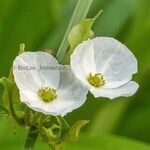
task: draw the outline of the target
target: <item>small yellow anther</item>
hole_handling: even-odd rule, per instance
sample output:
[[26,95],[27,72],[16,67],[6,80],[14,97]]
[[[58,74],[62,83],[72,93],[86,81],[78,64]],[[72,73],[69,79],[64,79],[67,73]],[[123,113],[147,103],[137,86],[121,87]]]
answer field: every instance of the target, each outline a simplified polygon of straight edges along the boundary
[[53,89],[48,87],[43,87],[41,88],[40,88],[38,92],[38,96],[45,102],[50,102],[57,98],[56,92],[57,91]]
[[91,72],[87,78],[88,82],[93,86],[97,88],[98,88],[102,87],[105,83],[105,81],[102,74],[100,73],[99,73],[92,75]]

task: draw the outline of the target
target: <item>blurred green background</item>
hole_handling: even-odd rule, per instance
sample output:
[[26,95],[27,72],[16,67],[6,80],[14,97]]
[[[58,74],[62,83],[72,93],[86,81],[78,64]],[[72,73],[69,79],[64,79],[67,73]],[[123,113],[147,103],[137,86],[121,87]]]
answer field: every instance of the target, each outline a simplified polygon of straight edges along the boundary
[[[66,117],[67,121],[71,124],[80,119],[88,119],[90,122],[83,131],[78,143],[71,143],[66,145],[67,150],[104,150],[150,150],[150,73],[150,0],[94,0],[87,17],[93,17],[99,10],[103,9],[104,11],[103,15],[98,19],[94,25],[93,30],[97,36],[112,36],[124,43],[133,51],[138,60],[139,66],[139,73],[133,77],[140,85],[138,92],[133,96],[129,98],[119,98],[113,101],[107,99],[101,98],[95,100],[93,96],[89,95],[87,101],[84,106],[67,115]],[[51,49],[56,52],[58,48],[76,3],[76,0],[0,0],[0,77],[7,76],[13,60],[18,52],[20,43],[26,43],[26,49],[32,51]],[[1,117],[0,120],[0,149],[5,150],[21,150],[28,130],[20,129],[14,129],[7,120]],[[34,150],[46,149],[48,147],[39,140]],[[0,86],[0,93],[2,93],[2,86]]]

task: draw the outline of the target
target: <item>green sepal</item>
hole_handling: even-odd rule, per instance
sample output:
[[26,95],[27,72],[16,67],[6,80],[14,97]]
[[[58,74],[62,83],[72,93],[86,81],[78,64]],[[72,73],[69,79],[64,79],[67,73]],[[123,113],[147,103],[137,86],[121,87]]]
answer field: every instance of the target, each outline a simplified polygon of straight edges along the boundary
[[50,145],[56,145],[54,144],[58,143],[59,140],[61,136],[61,132],[60,125],[58,121],[57,117],[46,115],[48,116],[44,115],[42,119],[43,121],[43,125],[42,123],[40,134],[44,142],[48,143]]
[[65,56],[64,62],[65,64],[69,64],[70,60],[70,56],[77,45],[78,45],[84,41],[94,37],[94,33],[91,28],[92,28],[92,26],[96,20],[101,14],[103,12],[101,9],[101,11],[97,13],[97,15],[92,18],[89,18],[85,19],[79,24],[73,27],[70,32],[68,36],[69,48]]
[[63,148],[63,144],[66,142],[71,141],[77,141],[78,139],[78,138],[81,128],[85,126],[89,121],[87,120],[80,120],[78,121],[71,127],[70,128],[66,134],[65,133],[64,138],[63,136],[61,140],[60,138],[59,144],[58,142],[56,146],[57,148],[57,149],[61,150]]
[[[45,122],[44,122],[40,132],[40,135],[43,141],[47,143],[52,149],[53,146],[56,150],[60,144],[57,143],[60,143],[61,139],[69,132],[70,128],[70,127],[63,117],[59,116],[53,117],[55,116],[50,116],[50,119],[46,118]],[[60,150],[60,148],[58,149]]]
[[80,120],[76,122],[70,129],[68,133],[64,136],[63,140],[68,141],[77,141],[78,139],[78,138],[81,128],[85,126],[89,121],[87,120]]
[[34,126],[38,128],[41,128],[42,127],[44,122],[48,120],[49,120],[50,117],[43,114],[44,113],[38,112],[37,112],[31,109],[25,105],[24,118],[25,127],[26,126]]
[[42,127],[41,134],[41,136],[44,142],[48,143],[50,145],[56,145],[54,144],[58,143],[60,134],[59,136],[59,133],[60,129],[59,126],[58,126],[54,124],[52,128],[48,128]]

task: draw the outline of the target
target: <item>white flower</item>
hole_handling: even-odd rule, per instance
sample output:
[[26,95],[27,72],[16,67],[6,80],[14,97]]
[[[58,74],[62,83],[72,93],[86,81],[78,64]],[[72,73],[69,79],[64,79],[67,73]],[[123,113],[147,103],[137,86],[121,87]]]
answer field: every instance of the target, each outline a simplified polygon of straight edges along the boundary
[[137,61],[135,57],[127,47],[118,41],[113,38],[105,37],[97,37],[97,38],[90,40],[88,40],[82,43],[76,47],[72,55],[71,56],[71,67],[76,77],[84,83],[88,88],[91,93],[96,97],[107,97],[111,99],[121,96],[123,96],[127,97],[132,95],[137,91],[138,87],[139,87],[137,83],[133,81],[129,81],[132,79],[132,75],[136,73],[137,73]]
[[15,81],[19,89],[20,93],[20,97],[21,101],[27,105],[32,109],[36,111],[41,112],[45,114],[49,114],[54,115],[54,116],[59,115],[63,116],[75,109],[79,107],[85,102],[87,93],[87,88],[84,87],[79,80],[74,77],[69,66],[63,66],[59,65],[56,59],[51,55],[47,53],[43,52],[27,52],[20,55],[14,60],[13,67],[14,67],[13,72]]

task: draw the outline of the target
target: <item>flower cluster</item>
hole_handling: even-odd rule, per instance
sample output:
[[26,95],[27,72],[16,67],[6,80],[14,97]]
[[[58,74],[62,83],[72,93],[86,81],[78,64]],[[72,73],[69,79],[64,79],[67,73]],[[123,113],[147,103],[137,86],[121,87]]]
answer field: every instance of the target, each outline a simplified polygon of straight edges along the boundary
[[20,96],[21,101],[27,105],[27,106],[36,111],[55,116],[59,115],[63,116],[77,108],[81,106],[86,101],[86,97],[89,90],[95,97],[106,97],[112,99],[118,97],[123,96],[127,97],[132,95],[136,92],[138,88],[138,84],[131,80],[133,74],[137,73],[137,61],[135,57],[127,47],[115,39],[107,37],[98,37],[91,40],[84,41],[75,48],[71,56],[70,66],[65,66],[65,69],[46,69],[40,70],[32,69],[34,70],[14,69],[18,66],[34,66],[37,68],[40,66],[57,66],[57,68],[63,68],[62,64],[59,64],[56,58],[50,54],[45,52],[26,52],[16,57],[13,64],[14,68],[13,73],[16,84],[19,90]]

